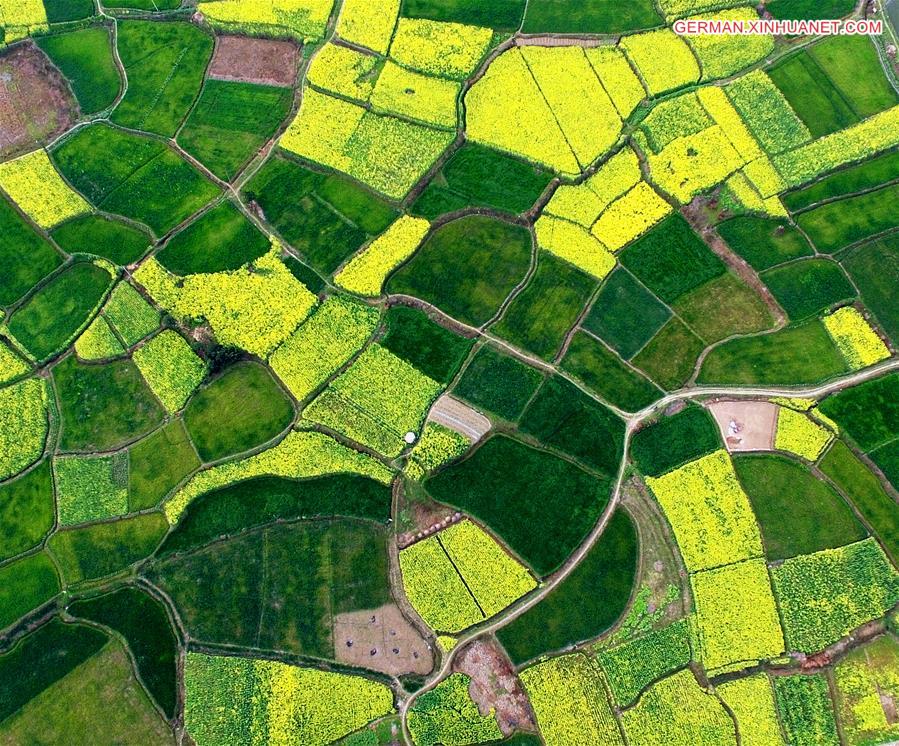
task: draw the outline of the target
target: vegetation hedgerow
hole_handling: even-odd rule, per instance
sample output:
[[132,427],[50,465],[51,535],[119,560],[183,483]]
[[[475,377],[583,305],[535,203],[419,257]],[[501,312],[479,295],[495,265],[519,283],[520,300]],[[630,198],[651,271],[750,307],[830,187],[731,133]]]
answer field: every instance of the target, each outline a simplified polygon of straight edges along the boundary
[[41,228],[49,228],[67,219],[89,211],[91,207],[84,198],[65,183],[51,162],[45,150],[41,149],[0,165],[0,186]]
[[470,677],[461,673],[453,673],[434,688],[417,698],[408,716],[408,727],[416,746],[430,746],[492,742],[503,738],[492,709],[488,715],[481,715],[478,707],[469,696]]
[[40,457],[43,451],[49,426],[47,409],[48,405],[48,395],[45,382],[38,378],[30,378],[0,390],[0,479],[5,479],[23,470]]
[[570,746],[587,743],[615,746],[624,743],[608,701],[600,670],[594,661],[579,653],[547,659],[523,670],[520,677],[535,713],[540,730],[548,743]]
[[177,412],[184,406],[190,396],[206,375],[206,365],[193,351],[181,335],[171,330],[165,330],[134,352],[133,360],[150,387],[169,412]]
[[55,459],[53,464],[56,483],[58,517],[60,525],[73,525],[124,514],[128,512],[128,455],[122,452],[111,456],[75,456]]

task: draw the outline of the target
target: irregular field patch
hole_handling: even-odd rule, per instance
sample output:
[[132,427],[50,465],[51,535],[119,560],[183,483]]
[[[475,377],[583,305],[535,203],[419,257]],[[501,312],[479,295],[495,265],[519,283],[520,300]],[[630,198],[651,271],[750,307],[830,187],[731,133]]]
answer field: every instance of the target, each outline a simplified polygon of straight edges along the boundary
[[299,52],[298,47],[292,41],[227,35],[219,35],[217,39],[214,53],[207,72],[208,77],[215,79],[290,87],[295,83]]
[[[425,488],[435,499],[457,507],[480,519],[506,541],[513,551],[530,564],[538,575],[544,576],[557,568],[587,534],[607,501],[610,484],[609,480],[595,478],[569,463],[503,435],[498,435],[488,439],[465,460],[448,468],[425,481]],[[546,532],[533,532],[533,525],[547,526]],[[555,496],[560,502],[549,502]]]
[[33,43],[27,42],[0,55],[0,71],[2,78],[0,85],[0,135],[2,139],[0,146],[0,157],[6,159],[13,155],[29,151],[44,145],[69,128],[78,117],[77,108],[63,78],[42,53]]
[[458,219],[439,227],[428,236],[411,260],[397,271],[387,282],[387,292],[410,295],[430,303],[459,321],[475,326],[483,325],[495,315],[503,302],[524,277],[531,263],[531,237],[525,228],[485,216],[470,216]]

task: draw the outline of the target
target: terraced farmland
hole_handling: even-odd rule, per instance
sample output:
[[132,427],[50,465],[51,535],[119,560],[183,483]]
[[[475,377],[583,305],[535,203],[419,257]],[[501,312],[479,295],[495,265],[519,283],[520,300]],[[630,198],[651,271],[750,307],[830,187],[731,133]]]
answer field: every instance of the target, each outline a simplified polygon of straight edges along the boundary
[[[896,741],[899,688],[899,179],[899,35],[888,23],[843,34],[728,32],[762,18],[888,22],[881,3],[689,0],[0,0],[0,744],[382,745],[858,746]],[[695,20],[719,23],[726,33],[704,33]]]

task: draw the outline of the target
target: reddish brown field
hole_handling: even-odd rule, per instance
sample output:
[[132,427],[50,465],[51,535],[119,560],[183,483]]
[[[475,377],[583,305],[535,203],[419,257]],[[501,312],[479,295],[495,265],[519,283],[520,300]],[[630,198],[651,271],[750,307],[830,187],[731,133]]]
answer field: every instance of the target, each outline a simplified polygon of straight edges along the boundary
[[28,41],[5,52],[0,58],[0,159],[32,150],[47,143],[69,128],[78,119],[78,107],[67,84],[58,71],[40,49]]
[[293,42],[261,39],[239,36],[222,36],[217,39],[215,51],[208,73],[211,78],[234,81],[257,83],[280,86],[293,86],[296,81],[299,55],[299,48]]
[[517,730],[532,731],[536,729],[529,702],[511,662],[493,639],[480,639],[472,642],[459,652],[454,662],[453,669],[472,678],[469,693],[483,716],[493,709],[500,729],[505,736]]

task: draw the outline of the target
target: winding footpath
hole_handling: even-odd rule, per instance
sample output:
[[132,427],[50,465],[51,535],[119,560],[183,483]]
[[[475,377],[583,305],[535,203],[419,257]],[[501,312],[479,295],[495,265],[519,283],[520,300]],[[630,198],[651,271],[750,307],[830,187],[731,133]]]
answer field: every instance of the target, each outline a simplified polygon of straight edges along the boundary
[[793,387],[768,388],[748,386],[702,386],[670,393],[638,412],[625,417],[626,427],[621,460],[610,500],[591,532],[553,577],[532,594],[513,604],[487,624],[477,626],[457,638],[456,646],[446,655],[441,667],[433,673],[422,687],[402,702],[399,711],[404,739],[408,745],[414,744],[408,728],[407,715],[420,695],[432,689],[449,674],[456,652],[474,639],[494,632],[519,617],[540,602],[571,574],[600,538],[618,505],[625,476],[631,437],[643,421],[676,402],[711,396],[722,396],[738,398],[759,398],[791,397],[817,399],[842,389],[859,384],[899,368],[899,358],[893,358],[879,364],[840,377],[823,384],[801,388]]

